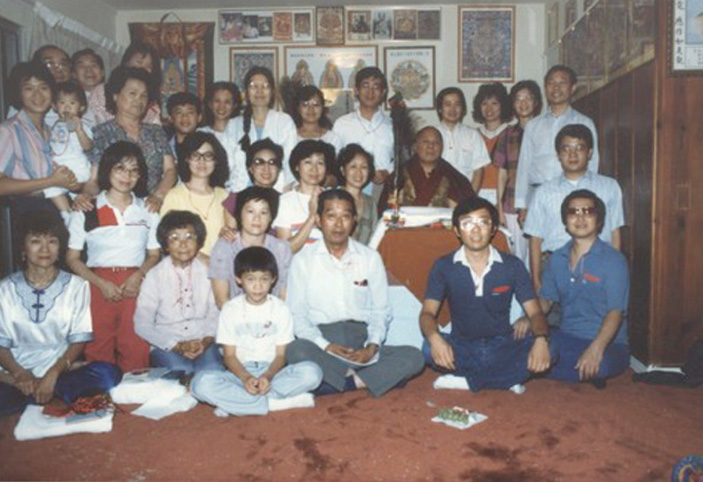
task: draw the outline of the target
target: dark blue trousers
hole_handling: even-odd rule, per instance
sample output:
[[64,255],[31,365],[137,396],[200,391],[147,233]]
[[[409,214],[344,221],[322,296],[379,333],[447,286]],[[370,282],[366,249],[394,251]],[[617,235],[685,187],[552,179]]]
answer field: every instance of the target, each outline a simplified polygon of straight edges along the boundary
[[[87,396],[107,392],[121,381],[122,374],[116,366],[106,362],[92,362],[80,368],[62,373],[58,378],[54,391],[55,395],[67,403],[71,403],[81,396]],[[23,410],[26,405],[35,403],[33,396],[26,396],[20,390],[9,384],[0,383],[0,416],[8,415]]]
[[[452,374],[466,378],[470,388],[474,392],[486,389],[506,390],[514,385],[523,383],[534,375],[527,368],[527,359],[534,340],[531,336],[518,340],[513,339],[512,334],[474,340],[457,340],[446,334],[442,334],[443,338],[450,343],[454,351],[456,370]],[[434,364],[429,345],[426,340],[423,345],[423,352],[426,361],[433,369],[448,372]],[[555,350],[550,343],[550,354],[553,361],[555,357]]]
[[[582,354],[590,344],[592,340],[583,339],[566,334],[559,330],[553,330],[550,335],[551,343],[556,349],[560,358],[546,376],[550,379],[571,382],[579,382],[579,372],[574,368]],[[629,347],[624,344],[612,344],[606,348],[596,379],[604,380],[618,375],[624,372],[629,365],[630,357]]]

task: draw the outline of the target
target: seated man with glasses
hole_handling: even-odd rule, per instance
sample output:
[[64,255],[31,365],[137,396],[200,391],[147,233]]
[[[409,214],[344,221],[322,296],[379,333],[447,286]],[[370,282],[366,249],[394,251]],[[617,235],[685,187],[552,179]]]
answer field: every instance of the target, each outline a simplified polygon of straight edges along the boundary
[[[549,255],[569,241],[569,236],[560,223],[560,207],[565,197],[570,193],[578,189],[589,189],[602,199],[606,207],[606,214],[603,231],[600,235],[600,239],[620,250],[620,237],[619,228],[624,225],[622,194],[620,187],[615,179],[598,174],[588,170],[588,162],[594,154],[593,150],[594,142],[591,130],[584,124],[571,124],[562,128],[556,136],[555,146],[561,165],[562,173],[543,184],[536,190],[529,207],[524,232],[530,236],[530,270],[535,291],[539,293],[541,284],[541,273]],[[558,323],[558,319],[552,320]]]
[[[494,205],[482,198],[472,197],[461,202],[454,210],[452,220],[455,233],[462,243],[459,249],[436,260],[429,276],[419,325],[426,340],[423,350],[427,363],[436,369],[448,373],[435,380],[434,389],[449,388],[477,391],[485,389],[511,390],[518,394],[524,391],[522,384],[534,374],[546,371],[551,363],[548,327],[524,265],[516,256],[496,250],[490,243],[499,226],[498,212]],[[510,322],[510,308],[513,295],[518,298],[531,322],[531,336],[515,337]],[[442,302],[448,300],[452,321],[450,334],[441,333],[438,324],[438,315]]]
[[604,202],[591,191],[583,189],[571,192],[561,204],[561,220],[571,238],[566,244],[552,254],[543,274],[540,301],[545,312],[551,308],[552,302],[560,302],[562,311],[562,319],[560,329],[552,331],[551,339],[558,354],[558,361],[549,372],[548,378],[572,382],[590,381],[598,388],[604,387],[606,379],[621,374],[629,364],[629,351],[625,316],[628,304],[629,278],[626,257],[598,237],[604,226],[607,212]]

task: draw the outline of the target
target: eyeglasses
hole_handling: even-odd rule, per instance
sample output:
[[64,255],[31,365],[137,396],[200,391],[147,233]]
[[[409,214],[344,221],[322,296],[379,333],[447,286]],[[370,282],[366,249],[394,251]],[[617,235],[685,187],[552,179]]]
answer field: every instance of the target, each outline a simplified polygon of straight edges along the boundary
[[128,168],[122,164],[117,164],[113,169],[114,172],[120,175],[127,175],[133,178],[140,178],[140,173],[138,167],[132,168]]
[[271,88],[269,83],[257,83],[251,82],[248,84],[248,88],[254,90],[260,90],[258,89],[265,90],[270,90],[270,87]]
[[69,70],[71,66],[70,62],[66,60],[62,60],[57,62],[56,61],[47,59],[47,60],[43,61],[43,64],[50,69]]
[[578,153],[583,153],[587,151],[587,148],[585,144],[580,144],[572,145],[562,144],[559,148],[560,152],[565,154]]
[[477,226],[481,229],[487,229],[491,227],[492,223],[491,219],[487,218],[465,218],[459,221],[459,225],[461,230],[468,231],[472,229]]
[[596,210],[595,206],[585,206],[581,207],[571,207],[567,209],[568,216],[593,216],[596,214]]
[[203,153],[196,151],[190,155],[188,160],[191,162],[203,162],[210,163],[215,162],[215,156],[214,152],[207,152]]
[[304,107],[308,108],[318,108],[322,106],[322,105],[319,101],[315,100],[306,100],[308,101],[304,101],[300,104]]
[[273,167],[278,167],[277,161],[275,159],[271,159],[257,158],[259,157],[252,159],[252,163],[254,167],[262,167],[266,166]]
[[191,232],[187,232],[180,234],[175,232],[171,232],[167,237],[169,243],[173,243],[183,241],[188,242],[197,240],[197,236]]

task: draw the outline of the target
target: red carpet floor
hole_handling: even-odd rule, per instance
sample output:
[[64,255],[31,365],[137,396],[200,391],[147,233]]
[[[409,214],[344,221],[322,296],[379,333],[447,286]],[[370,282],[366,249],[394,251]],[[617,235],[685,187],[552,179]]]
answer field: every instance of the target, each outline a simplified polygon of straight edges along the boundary
[[[122,413],[116,414],[111,434],[77,435],[31,442],[16,442],[12,434],[18,415],[0,420],[0,479],[7,480],[215,480],[249,481],[312,480],[351,481],[381,480],[394,481],[669,481],[671,469],[683,455],[703,454],[703,388],[693,390],[634,384],[629,373],[611,382],[604,391],[588,385],[565,385],[543,380],[531,381],[522,396],[507,392],[485,392],[435,391],[430,386],[437,374],[427,371],[405,387],[376,400],[363,392],[318,398],[315,409],[299,409],[259,417],[216,419],[210,407],[201,405],[187,413],[175,415],[158,422]],[[486,414],[490,419],[463,432],[429,420],[436,412],[427,402],[440,406],[461,406]]]

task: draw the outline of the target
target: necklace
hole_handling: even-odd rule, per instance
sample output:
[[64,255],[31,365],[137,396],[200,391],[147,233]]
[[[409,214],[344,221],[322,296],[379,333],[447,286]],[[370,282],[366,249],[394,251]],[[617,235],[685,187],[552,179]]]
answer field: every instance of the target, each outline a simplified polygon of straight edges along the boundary
[[214,203],[215,199],[215,192],[211,193],[210,201],[205,212],[201,211],[198,207],[193,200],[191,190],[186,187],[188,194],[189,201],[192,207],[203,220],[207,222],[209,215],[210,211]]
[[366,134],[372,134],[382,126],[382,123],[377,123],[379,124],[371,129],[369,129],[366,125],[367,122],[370,125],[372,121],[365,121],[357,110],[355,113],[358,120],[363,129],[365,130]]

